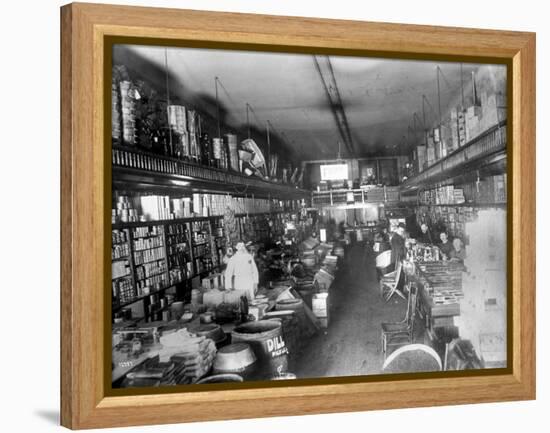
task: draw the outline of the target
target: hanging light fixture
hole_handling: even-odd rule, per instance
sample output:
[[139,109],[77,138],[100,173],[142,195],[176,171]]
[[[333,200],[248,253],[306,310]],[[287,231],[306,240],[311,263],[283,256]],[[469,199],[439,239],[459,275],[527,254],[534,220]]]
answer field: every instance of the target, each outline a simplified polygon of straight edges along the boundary
[[337,158],[337,162],[341,162],[342,161],[341,154],[341,143],[338,139],[337,143],[338,147]]

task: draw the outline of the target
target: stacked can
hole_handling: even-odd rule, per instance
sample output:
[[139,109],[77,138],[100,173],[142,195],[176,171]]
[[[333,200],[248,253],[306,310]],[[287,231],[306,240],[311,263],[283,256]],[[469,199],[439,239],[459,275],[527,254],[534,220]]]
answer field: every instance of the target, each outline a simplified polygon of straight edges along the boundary
[[121,101],[122,115],[122,134],[124,143],[128,145],[134,145],[136,136],[135,125],[135,101],[132,84],[130,81],[121,81],[120,84]]
[[229,154],[229,160],[230,168],[235,171],[239,171],[239,163],[237,143],[237,136],[233,134],[225,134],[225,139],[227,147]]
[[170,105],[167,107],[168,113],[168,122],[171,129],[178,134],[182,134],[187,131],[186,126],[187,123],[185,107],[180,105]]
[[189,148],[189,155],[192,159],[196,160],[200,159],[198,144],[197,135],[197,112],[194,110],[188,110],[187,125],[188,123]]
[[113,78],[112,87],[112,97],[111,106],[112,114],[111,112],[112,124],[111,129],[112,135],[112,139],[118,142],[121,140],[121,123],[120,102],[119,97],[118,86],[117,82]]
[[168,121],[172,134],[176,136],[173,142],[175,155],[186,157],[189,157],[189,141],[187,129],[187,115],[185,107],[180,105],[169,105],[167,109],[168,111]]
[[128,196],[119,196],[117,201],[116,208],[112,210],[112,221],[115,222],[119,221],[124,222],[138,222],[138,216],[137,209],[133,208]]
[[224,168],[222,166],[222,139],[220,138],[213,138],[212,143],[213,141],[213,156],[215,163],[216,167],[220,168]]

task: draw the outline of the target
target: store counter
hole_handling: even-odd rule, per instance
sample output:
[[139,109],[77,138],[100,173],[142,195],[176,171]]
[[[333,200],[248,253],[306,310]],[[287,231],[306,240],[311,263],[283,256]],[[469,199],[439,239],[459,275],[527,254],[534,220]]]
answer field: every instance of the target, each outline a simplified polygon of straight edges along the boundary
[[462,287],[462,274],[464,267],[461,263],[446,261],[433,261],[429,262],[417,261],[408,261],[404,266],[407,284],[413,284],[417,285],[419,295],[418,308],[421,315],[425,320],[426,329],[431,339],[435,338],[435,328],[453,326],[455,317],[460,315],[460,300],[463,296]]

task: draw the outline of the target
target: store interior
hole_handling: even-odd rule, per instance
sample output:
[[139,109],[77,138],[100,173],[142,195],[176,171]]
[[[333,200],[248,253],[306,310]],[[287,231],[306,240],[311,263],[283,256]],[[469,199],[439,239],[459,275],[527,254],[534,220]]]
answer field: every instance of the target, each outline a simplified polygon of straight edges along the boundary
[[111,308],[113,388],[149,387],[502,368],[507,367],[507,136],[506,67],[502,65],[284,53],[126,45],[114,45],[112,60],[111,136],[112,176]]

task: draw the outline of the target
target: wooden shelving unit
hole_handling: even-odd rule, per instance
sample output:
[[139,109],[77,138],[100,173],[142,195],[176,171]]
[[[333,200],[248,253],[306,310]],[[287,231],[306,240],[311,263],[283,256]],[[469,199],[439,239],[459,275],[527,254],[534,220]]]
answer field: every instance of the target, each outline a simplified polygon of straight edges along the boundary
[[488,165],[495,164],[506,159],[506,151],[507,137],[506,120],[503,121],[484,132],[450,154],[434,163],[418,174],[406,180],[401,186],[401,190],[413,189],[423,185],[434,184],[461,174],[467,171],[472,171]]
[[163,225],[173,223],[188,223],[194,221],[203,221],[217,219],[222,218],[222,216],[210,216],[206,217],[200,216],[195,217],[181,218],[163,220],[146,221],[130,222],[120,222],[112,224],[112,229],[124,229],[136,227],[141,227],[157,225]]
[[[128,244],[128,264],[130,271],[128,275],[120,278],[128,278],[129,287],[124,296],[120,297],[120,292],[113,284],[113,301],[112,310],[113,314],[137,302],[143,302],[146,321],[151,315],[147,308],[151,296],[161,294],[168,289],[182,285],[189,289],[191,280],[220,270],[222,266],[221,261],[226,249],[226,237],[223,216],[211,216],[209,217],[196,217],[158,221],[119,223],[113,224],[113,232],[124,238]],[[238,221],[245,219],[252,219],[266,222],[268,217],[273,223],[269,230],[278,233],[283,229],[279,219],[296,211],[278,211],[269,213],[236,214]],[[159,271],[145,275],[141,269],[151,263],[158,264]],[[159,279],[158,283],[150,287],[149,291],[144,292],[146,278]],[[254,232],[257,237],[254,241],[265,241],[265,234]],[[125,259],[116,254],[112,257],[115,262]],[[144,251],[160,251],[146,254],[148,258],[144,259]],[[117,243],[113,243],[113,248],[120,249]],[[113,234],[113,240],[118,235]]]
[[147,287],[151,291],[157,291],[168,286],[169,278],[166,256],[166,248],[165,229],[164,225],[157,225],[134,227],[130,229],[133,264],[135,291],[136,296],[142,297]]
[[[112,293],[120,299],[126,300],[134,296],[133,293],[135,287],[130,238],[129,229],[113,229],[112,234],[111,259],[113,264],[112,267]],[[123,273],[122,267],[125,268]]]
[[414,204],[417,208],[418,206],[435,207],[464,207],[469,208],[467,207],[476,208],[507,208],[507,203],[500,202],[482,203],[474,203],[470,202],[470,203],[443,204],[428,204],[424,203]]
[[222,264],[222,260],[226,250],[226,240],[224,222],[223,218],[217,218],[212,220],[211,221],[210,226],[211,234],[210,238],[212,255],[212,260],[214,268],[219,268]]
[[[226,247],[226,236],[223,215],[215,215],[141,222],[119,222],[112,224],[112,230],[128,233],[131,255],[128,266],[131,270],[124,285],[125,290],[123,298],[117,284],[113,283],[113,314],[137,302],[142,302],[146,321],[153,315],[147,308],[154,297],[174,287],[179,294],[190,292],[192,279],[220,270]],[[112,149],[112,190],[165,195],[179,195],[196,193],[229,194],[234,197],[270,199],[274,197],[282,201],[310,198],[310,192],[289,184],[284,184],[246,176],[238,172],[220,169],[178,159],[158,155],[135,148],[113,144]],[[148,233],[156,228],[160,232],[155,238],[162,239],[158,245],[150,245],[144,254],[134,249],[135,231]],[[237,220],[249,218],[259,220],[279,212],[270,212],[259,214],[236,214]]]
[[193,264],[190,232],[189,227],[189,223],[183,222],[166,222],[165,227],[166,244],[169,276],[169,282],[171,285],[178,284],[193,276]]
[[401,205],[413,209],[417,216],[417,223],[442,224],[451,236],[459,237],[464,241],[468,239],[466,225],[476,219],[480,211],[488,209],[507,209],[506,195],[506,122],[503,121],[475,138],[459,149],[432,165],[422,172],[403,183],[400,193],[402,198]]
[[191,229],[191,248],[195,275],[200,275],[214,270],[214,266],[212,262],[211,228],[210,221],[194,221],[190,223]]
[[310,192],[293,185],[269,181],[255,177],[248,177],[238,172],[209,167],[177,159],[146,152],[135,148],[112,145],[112,162],[113,184],[118,189],[125,189],[153,191],[180,191],[184,188],[190,191],[205,192],[217,192],[230,193],[234,195],[253,195],[264,198],[275,197],[284,200],[306,198],[310,196]]
[[[192,224],[203,223],[209,232],[205,240],[210,243],[210,224],[213,219],[222,217],[196,217],[187,219],[126,223],[118,223],[113,225],[113,232],[120,232],[127,233],[130,251],[130,258],[129,265],[131,269],[129,277],[131,284],[122,297],[120,291],[113,283],[113,313],[134,303],[146,300],[152,295],[160,293],[176,285],[188,282],[194,277],[205,273],[205,269],[197,268],[193,248],[197,246],[197,242],[193,242]],[[215,267],[209,267],[208,272],[212,271]],[[148,315],[144,308],[146,319]]]

